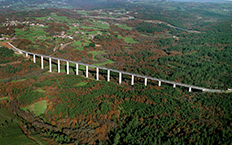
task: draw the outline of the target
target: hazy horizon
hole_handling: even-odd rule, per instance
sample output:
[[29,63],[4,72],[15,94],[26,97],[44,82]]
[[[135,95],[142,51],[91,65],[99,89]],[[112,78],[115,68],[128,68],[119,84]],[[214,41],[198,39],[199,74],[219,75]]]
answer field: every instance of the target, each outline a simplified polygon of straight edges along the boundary
[[219,3],[228,2],[232,2],[232,0],[169,0],[167,1],[172,1],[185,2],[208,2]]

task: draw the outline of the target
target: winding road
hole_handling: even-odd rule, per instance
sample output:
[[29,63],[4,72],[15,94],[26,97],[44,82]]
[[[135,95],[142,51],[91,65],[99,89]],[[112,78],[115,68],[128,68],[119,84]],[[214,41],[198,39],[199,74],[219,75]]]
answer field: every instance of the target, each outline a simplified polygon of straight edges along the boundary
[[109,17],[93,16],[80,16],[83,17],[91,18],[100,19],[106,19],[117,20],[121,20],[121,21],[125,20],[134,19],[146,22],[147,23],[151,23],[160,24],[162,23],[172,28],[179,30],[186,31],[190,33],[201,33],[200,31],[192,30],[185,29],[178,27],[172,25],[166,22],[165,22],[158,20],[150,20],[136,19],[135,17],[127,15],[124,15],[128,17],[129,18],[115,18]]

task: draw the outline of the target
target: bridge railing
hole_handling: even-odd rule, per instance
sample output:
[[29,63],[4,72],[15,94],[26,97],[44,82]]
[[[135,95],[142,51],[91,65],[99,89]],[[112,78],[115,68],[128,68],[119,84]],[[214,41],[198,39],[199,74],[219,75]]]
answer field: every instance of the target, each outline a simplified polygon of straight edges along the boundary
[[176,86],[180,86],[189,88],[189,92],[191,92],[193,88],[194,89],[202,91],[219,92],[223,92],[223,90],[217,90],[200,87],[177,82],[171,81],[166,80],[152,77],[136,74],[118,70],[113,69],[104,67],[97,66],[80,62],[73,61],[64,59],[40,54],[29,52],[19,49],[12,45],[13,44],[7,43],[12,47],[11,49],[18,52],[26,54],[26,57],[28,57],[28,55],[32,55],[34,63],[36,63],[36,56],[42,57],[41,58],[41,66],[42,70],[44,68],[43,63],[43,58],[48,58],[49,60],[49,71],[52,72],[52,65],[51,63],[52,59],[58,61],[58,74],[60,71],[60,61],[65,61],[67,64],[67,74],[69,74],[69,63],[73,63],[76,64],[76,75],[78,75],[78,67],[79,65],[83,65],[86,66],[86,77],[88,77],[88,67],[91,67],[96,68],[96,79],[99,80],[99,69],[106,70],[107,70],[107,81],[110,81],[110,72],[114,72],[119,73],[119,84],[121,84],[122,78],[122,74],[130,75],[131,77],[131,85],[134,85],[134,77],[144,78],[144,83],[146,87],[147,85],[147,79],[157,81],[160,87],[162,82],[169,84],[172,84],[175,89]]

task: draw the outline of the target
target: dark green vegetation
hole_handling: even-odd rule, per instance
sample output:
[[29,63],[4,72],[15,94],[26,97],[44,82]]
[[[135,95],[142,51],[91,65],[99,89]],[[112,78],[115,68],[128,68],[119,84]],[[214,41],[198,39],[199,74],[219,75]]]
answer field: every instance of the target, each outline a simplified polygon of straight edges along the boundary
[[[110,136],[112,142],[122,144],[126,143],[133,144],[151,144],[156,143],[160,144],[169,143],[175,143],[173,144],[183,143],[214,144],[219,144],[223,143],[230,144],[232,135],[231,122],[231,94],[226,94],[222,95],[206,93],[194,94],[194,97],[185,98],[175,89],[166,86],[161,90],[147,88],[143,86],[136,86],[130,91],[122,92],[115,88],[114,84],[104,82],[100,82],[101,89],[93,91],[88,91],[89,94],[72,98],[72,97],[78,95],[68,93],[65,91],[64,95],[60,94],[58,98],[62,97],[62,102],[67,102],[67,104],[63,103],[56,105],[55,114],[69,114],[69,117],[73,117],[83,113],[85,115],[90,114],[94,114],[94,110],[99,109],[102,114],[106,114],[111,109],[110,104],[114,104],[111,99],[102,98],[102,104],[97,101],[93,101],[99,96],[103,95],[108,95],[110,96],[115,95],[118,100],[123,99],[120,105],[118,105],[118,110],[122,112],[117,120],[119,127],[115,128],[109,136]],[[80,81],[80,78],[66,77],[66,84],[62,87],[69,86],[69,88],[74,84]],[[98,84],[95,82],[90,82],[90,83],[81,89],[84,91]],[[145,96],[146,100],[150,100],[153,104],[137,101],[143,97],[139,96]],[[70,103],[74,105],[73,107],[67,107]],[[136,97],[138,100],[134,100]]]
[[[0,64],[2,64],[10,62],[11,61],[7,58],[12,57],[13,57],[14,51],[10,49],[2,47],[0,47]],[[17,67],[12,66],[8,64],[7,64],[5,68],[1,68],[3,69],[1,70],[5,69],[4,70],[6,73],[11,74],[22,70],[22,65],[21,65]],[[2,67],[1,65],[0,68]]]
[[14,52],[13,50],[2,47],[0,47],[0,57],[1,55],[0,60],[0,64],[9,62],[9,60],[5,60],[6,57],[10,57],[13,56]]
[[150,23],[146,23],[144,22],[142,23],[141,23],[139,27],[135,28],[140,32],[145,32],[149,33],[160,32],[167,30],[171,30],[172,29],[164,24],[160,24],[159,27],[154,27],[154,24]]
[[2,47],[1,46],[0,52],[1,58],[4,57],[9,57],[13,56],[14,52],[13,50]]
[[12,66],[8,64],[7,65],[5,68],[5,72],[9,74],[15,73],[22,70],[22,66],[16,67]]
[[[61,74],[57,74],[57,61],[53,60],[52,73],[47,73],[48,60],[44,59],[44,67],[43,71],[36,73],[36,69],[40,70],[40,58],[36,58],[36,64],[31,63],[31,59],[24,58],[10,50],[0,48],[1,79],[0,88],[0,143],[7,144],[34,144],[34,141],[25,137],[33,138],[39,144],[95,144],[221,144],[232,144],[232,114],[231,95],[230,91],[223,93],[195,92],[187,92],[188,90],[179,86],[173,87],[162,83],[161,87],[157,87],[157,82],[148,80],[148,87],[143,85],[144,81],[135,77],[135,85],[130,85],[131,77],[123,74],[122,85],[118,85],[118,73],[111,72],[110,82],[106,82],[107,74],[106,70],[100,70],[100,81],[95,81],[96,69],[89,67],[89,78],[85,78],[85,66],[79,64],[79,76],[73,75],[75,71],[75,64],[69,63],[70,75],[62,74],[66,72],[66,62],[61,62]],[[231,4],[214,4],[140,1],[126,2],[96,1],[92,2],[75,0],[71,1],[24,1],[18,0],[14,2],[8,1],[0,1],[0,37],[13,38],[12,42],[15,46],[28,51],[85,63],[97,65],[149,76],[215,89],[226,89],[232,87],[232,41]],[[14,120],[12,116],[6,114],[7,107],[14,112],[18,119]],[[88,16],[107,17],[112,19],[103,19],[83,17]],[[76,9],[58,9],[59,7]],[[28,11],[14,11],[24,9]],[[10,137],[15,140],[9,142]],[[34,75],[29,73],[35,71]]]
[[[206,32],[197,34],[193,33],[187,33],[181,34],[177,31],[172,32],[174,36],[178,37],[178,41],[171,39],[165,39],[157,40],[153,43],[157,44],[158,43],[161,47],[165,48],[164,51],[172,56],[161,57],[156,60],[152,60],[147,63],[138,63],[137,67],[136,65],[127,65],[126,64],[127,68],[131,68],[135,69],[137,73],[142,74],[154,76],[154,77],[172,80],[180,79],[184,83],[196,85],[206,87],[218,88],[222,88],[226,89],[232,87],[232,58],[231,60],[232,49],[231,44],[232,40],[231,31],[232,33],[231,22],[225,22],[203,27],[202,26],[201,30]],[[138,52],[140,53],[135,53],[135,56],[129,56],[137,62],[146,61],[156,54],[155,52],[143,51]],[[150,67],[161,70],[154,74]],[[139,57],[142,53],[143,58]],[[118,56],[123,56],[121,52],[121,54]]]
[[36,145],[36,142],[33,140],[28,138],[19,127],[20,123],[19,120],[21,120],[13,115],[14,114],[9,113],[8,108],[4,107],[2,108],[0,108],[0,139],[1,144],[13,145],[18,144],[25,144]]
[[[159,95],[151,95],[147,98],[153,99],[156,105],[148,105],[132,101],[127,101],[121,105],[125,110],[125,114],[129,116],[120,120],[127,123],[125,124],[119,122],[119,128],[114,129],[113,134],[111,134],[112,141],[120,143],[139,144],[180,144],[184,143],[189,144],[193,143],[196,144],[222,144],[220,143],[231,144],[231,139],[232,133],[230,129],[231,127],[231,121],[230,117],[231,113],[231,95],[225,95],[221,96],[213,94],[197,94],[189,100],[184,100],[178,97],[174,98],[170,95]],[[221,112],[225,112],[225,116],[209,116],[217,110]],[[220,130],[216,124],[222,123],[224,129]],[[203,110],[208,107],[216,109],[210,110]],[[202,105],[203,109],[200,109]]]
[[[104,119],[117,123],[119,125],[113,128],[109,135],[109,140],[98,140],[103,143],[128,144],[184,144],[228,144],[231,142],[232,132],[231,128],[232,124],[231,116],[232,109],[231,102],[232,98],[231,94],[193,93],[181,93],[179,89],[175,89],[165,85],[161,88],[159,87],[139,85],[131,86],[119,86],[112,82],[100,81],[99,82],[84,78],[80,76],[70,75],[60,75],[58,76],[50,77],[43,83],[34,83],[30,89],[23,91],[30,93],[30,102],[38,98],[44,99],[43,95],[39,96],[37,91],[37,98],[33,98],[32,92],[38,88],[45,90],[47,86],[50,86],[49,91],[56,87],[56,92],[52,92],[52,96],[46,99],[52,99],[54,103],[49,105],[45,113],[41,117],[49,123],[54,122],[58,122],[63,119],[74,119],[90,121],[96,124],[102,119],[103,115],[108,116]],[[42,130],[44,137],[49,138],[49,136],[57,142],[64,143],[77,141],[65,135],[60,136],[52,130],[48,131]],[[81,129],[81,124],[77,122],[74,129]],[[88,84],[81,86],[75,86],[82,82],[88,82]],[[55,115],[53,119],[49,118],[50,115]],[[115,110],[118,114],[110,114]],[[99,126],[93,128],[97,134],[96,130]],[[109,132],[105,131],[101,132],[104,134]],[[90,123],[89,125],[93,127],[94,125]],[[47,91],[46,95],[51,94]],[[23,94],[20,98],[27,95]]]
[[38,98],[45,97],[45,94],[44,93],[34,92],[27,92],[26,90],[26,92],[22,94],[19,98],[19,99],[22,103],[26,103],[30,104],[31,103]]

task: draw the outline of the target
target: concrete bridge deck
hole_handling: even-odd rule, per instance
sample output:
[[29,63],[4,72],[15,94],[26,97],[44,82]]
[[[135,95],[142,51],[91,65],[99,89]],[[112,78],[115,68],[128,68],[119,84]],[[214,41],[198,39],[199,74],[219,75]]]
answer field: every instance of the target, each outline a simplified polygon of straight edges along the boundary
[[145,86],[147,86],[147,80],[153,80],[157,81],[159,86],[161,86],[161,83],[172,84],[175,89],[176,86],[180,86],[189,88],[189,92],[193,91],[191,90],[193,89],[202,91],[217,92],[222,92],[225,90],[218,90],[205,88],[192,85],[171,81],[166,80],[142,75],[131,73],[123,71],[112,69],[104,67],[97,66],[84,63],[73,61],[60,58],[53,57],[45,55],[29,52],[19,49],[14,46],[10,43],[8,41],[8,44],[13,48],[9,48],[20,53],[24,53],[28,58],[28,55],[32,55],[34,63],[36,62],[36,60],[35,56],[37,56],[41,57],[41,67],[43,70],[43,58],[47,58],[49,59],[49,63],[50,73],[51,71],[51,60],[57,60],[58,62],[58,74],[60,71],[60,61],[64,61],[67,62],[67,74],[69,74],[69,63],[73,63],[77,65],[76,66],[77,70],[76,75],[78,75],[78,65],[82,65],[86,66],[86,72],[87,70],[86,77],[88,77],[88,67],[92,67],[96,68],[96,74],[97,72],[96,79],[99,80],[99,69],[106,70],[108,71],[107,81],[110,81],[110,72],[114,72],[119,73],[119,84],[121,84],[122,74],[124,74],[132,76],[131,81],[131,85],[134,85],[134,77],[144,78],[145,79],[144,82]]

